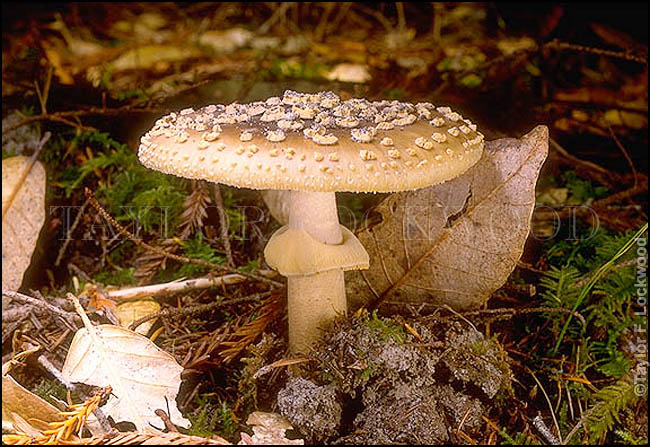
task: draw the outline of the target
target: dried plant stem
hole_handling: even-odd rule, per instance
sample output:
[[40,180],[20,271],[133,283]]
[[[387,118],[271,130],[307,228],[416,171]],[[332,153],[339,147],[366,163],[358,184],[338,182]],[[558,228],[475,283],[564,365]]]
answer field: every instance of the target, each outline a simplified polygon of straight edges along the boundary
[[537,384],[539,388],[542,392],[547,402],[558,436],[560,445],[563,445],[564,443],[559,425],[551,402],[549,397],[541,383],[536,376],[533,371],[532,371],[526,367],[527,372],[531,375]]
[[611,136],[617,146],[622,153],[627,162],[631,169],[634,179],[634,187],[638,186],[638,173],[634,164],[630,156],[625,148],[616,135],[612,127],[608,125],[608,129]]
[[614,51],[591,47],[565,42],[561,42],[557,40],[553,40],[544,44],[544,47],[559,50],[569,50],[594,54],[633,61],[647,65],[647,57],[642,57],[626,51]]
[[85,193],[91,204],[98,212],[103,217],[123,236],[128,238],[138,246],[144,249],[158,254],[165,257],[184,263],[188,263],[202,266],[207,268],[227,271],[231,273],[239,274],[255,280],[269,284],[278,287],[283,285],[281,283],[259,275],[246,272],[241,272],[233,268],[208,262],[200,259],[190,258],[170,253],[146,243],[128,231],[120,224],[106,211],[103,208],[95,198],[91,190],[86,187]]
[[273,13],[269,19],[267,20],[258,28],[257,33],[260,35],[266,34],[275,24],[277,22],[284,16],[288,8],[292,6],[292,2],[282,2]]
[[15,300],[29,305],[36,308],[44,308],[52,313],[62,317],[63,319],[71,329],[76,330],[75,318],[77,317],[74,313],[65,311],[42,300],[36,299],[18,292],[3,290],[2,295]]
[[89,202],[87,198],[86,200],[80,209],[73,223],[70,227],[67,233],[66,238],[60,249],[54,265],[58,267],[69,244],[72,239],[71,236],[74,231],[78,225]]
[[234,261],[228,233],[228,221],[219,184],[213,182],[213,192],[215,203],[219,216],[220,236],[226,253],[227,263],[228,267],[234,267]]
[[[239,274],[230,274],[216,277],[206,277],[151,285],[138,287],[133,287],[116,290],[105,291],[106,298],[118,301],[169,294],[173,293],[186,292],[190,290],[202,289],[224,285],[228,285],[240,283],[248,279],[244,276]],[[261,270],[257,273],[266,277],[276,276],[276,272],[269,270]]]
[[491,316],[495,319],[507,319],[517,314],[540,313],[564,313],[572,315],[581,322],[583,326],[586,326],[586,322],[583,316],[579,313],[570,309],[546,307],[532,307],[528,308],[512,309],[507,308],[501,309],[489,309],[459,313],[465,317],[476,316]]
[[83,130],[92,131],[97,131],[94,127],[80,125],[78,122],[72,121],[72,119],[77,119],[82,116],[93,115],[98,115],[113,116],[125,113],[168,113],[170,110],[157,108],[136,108],[129,105],[118,108],[92,107],[83,110],[63,111],[50,113],[46,113],[27,117],[19,122],[5,128],[3,128],[3,133],[12,131],[18,128],[31,123],[41,121],[47,121],[60,122]]
[[142,324],[152,319],[163,317],[184,317],[199,314],[219,308],[219,307],[253,301],[259,301],[271,294],[271,292],[265,292],[267,293],[255,294],[238,298],[199,305],[183,307],[184,308],[168,308],[145,316],[133,322],[129,327],[130,330],[134,330]]

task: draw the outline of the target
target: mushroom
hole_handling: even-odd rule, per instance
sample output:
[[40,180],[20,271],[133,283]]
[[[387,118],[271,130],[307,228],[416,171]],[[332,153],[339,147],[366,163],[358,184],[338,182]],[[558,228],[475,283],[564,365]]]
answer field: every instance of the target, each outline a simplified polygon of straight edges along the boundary
[[342,100],[332,92],[309,94],[286,91],[283,96],[247,104],[211,105],[195,110],[190,108],[160,118],[141,140],[138,157],[145,166],[170,174],[255,189],[290,190],[289,222],[272,235],[264,251],[266,262],[288,279],[289,346],[292,353],[306,352],[320,336],[320,330],[347,310],[343,271],[369,268],[368,254],[352,232],[339,224],[335,192],[390,192],[418,189],[456,177],[476,163],[482,154],[483,136],[473,123],[446,107],[437,107],[429,103],[414,104],[395,101]]

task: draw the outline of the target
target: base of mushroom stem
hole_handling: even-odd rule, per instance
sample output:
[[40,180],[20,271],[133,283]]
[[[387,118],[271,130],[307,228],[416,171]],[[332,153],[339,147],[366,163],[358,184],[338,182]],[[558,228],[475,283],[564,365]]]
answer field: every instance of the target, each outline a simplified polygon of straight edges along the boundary
[[340,270],[332,270],[325,272],[302,276],[291,276],[287,277],[288,293],[289,345],[291,353],[307,353],[321,336],[324,330],[329,328],[334,319],[347,313],[347,307],[344,280],[344,272]]

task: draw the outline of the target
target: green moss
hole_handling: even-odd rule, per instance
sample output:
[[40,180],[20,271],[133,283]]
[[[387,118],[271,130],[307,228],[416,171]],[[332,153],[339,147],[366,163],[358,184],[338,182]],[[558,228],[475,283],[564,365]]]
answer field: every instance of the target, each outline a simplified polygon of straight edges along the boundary
[[33,392],[40,397],[52,404],[56,403],[52,397],[63,401],[66,401],[67,397],[67,390],[65,386],[59,382],[55,380],[45,379],[47,378],[41,378],[34,388]]
[[387,320],[381,319],[377,316],[377,312],[373,311],[372,316],[364,323],[370,328],[377,332],[381,340],[386,341],[390,338],[399,343],[404,343],[406,339],[406,335],[403,327],[392,320]]
[[[210,246],[208,242],[203,239],[202,233],[198,233],[193,239],[190,239],[183,242],[183,250],[185,255],[190,258],[198,259],[215,264],[223,264],[227,261],[224,256],[218,254],[217,250]],[[191,277],[204,272],[207,268],[205,267],[193,264],[184,264],[178,272],[180,276],[186,276]]]
[[188,430],[188,434],[193,436],[210,437],[214,435],[217,431],[220,420],[220,415],[217,410],[217,406],[210,398],[203,395],[197,395],[195,401],[197,408],[195,411],[187,416],[191,423],[191,426]]
[[113,270],[113,269],[102,271],[93,276],[94,281],[107,285],[123,286],[133,284],[137,281],[134,276],[135,268],[118,268]]

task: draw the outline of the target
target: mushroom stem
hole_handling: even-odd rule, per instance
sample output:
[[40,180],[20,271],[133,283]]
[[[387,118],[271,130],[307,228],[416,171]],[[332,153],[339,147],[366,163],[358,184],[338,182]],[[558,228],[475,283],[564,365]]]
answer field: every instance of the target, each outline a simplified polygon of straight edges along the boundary
[[[288,301],[289,341],[290,351],[295,353],[308,351],[321,335],[321,330],[339,315],[346,314],[347,308],[344,281],[344,273],[341,268],[308,275],[292,275],[288,277]],[[289,227],[295,229],[303,229],[320,242],[333,245],[341,244],[343,239],[339,223],[335,192],[327,192],[291,191],[290,204]]]
[[289,227],[295,229],[303,229],[309,233],[312,237],[321,242],[334,245],[339,245],[342,241],[342,236],[339,223],[335,192],[290,191]]
[[323,331],[336,317],[347,313],[347,307],[344,283],[344,271],[337,269],[311,275],[289,276],[287,280],[289,332],[289,348],[291,353],[306,353],[320,337]]

